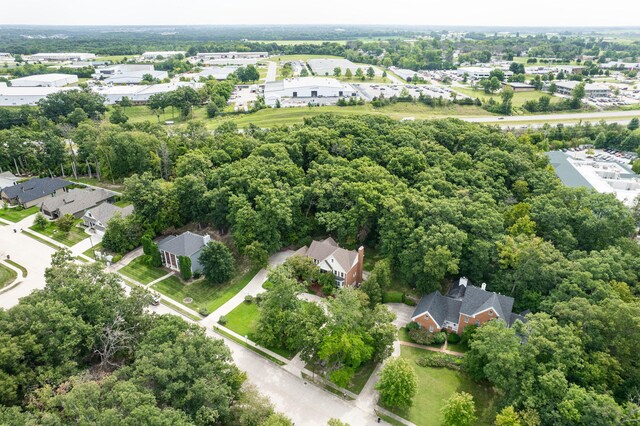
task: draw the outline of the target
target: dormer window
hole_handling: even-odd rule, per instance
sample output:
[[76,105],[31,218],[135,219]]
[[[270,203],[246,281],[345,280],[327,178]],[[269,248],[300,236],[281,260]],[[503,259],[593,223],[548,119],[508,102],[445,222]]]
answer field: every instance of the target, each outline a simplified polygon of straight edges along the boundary
[[489,316],[493,316],[494,313],[493,310],[489,310]]

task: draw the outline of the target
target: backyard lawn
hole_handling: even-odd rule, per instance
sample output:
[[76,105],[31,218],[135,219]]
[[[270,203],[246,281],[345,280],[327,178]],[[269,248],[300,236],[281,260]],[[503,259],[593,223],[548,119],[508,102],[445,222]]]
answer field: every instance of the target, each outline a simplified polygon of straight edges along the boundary
[[[226,315],[227,321],[225,327],[243,336],[247,336],[249,340],[255,341],[254,339],[258,320],[260,315],[258,307],[255,303],[251,303],[251,304],[243,302]],[[267,347],[270,350],[288,359],[292,359],[296,354],[284,349]]]
[[401,346],[401,356],[409,361],[417,374],[418,392],[414,398],[412,407],[408,409],[392,409],[395,413],[411,421],[419,426],[436,426],[442,424],[442,417],[440,409],[446,401],[453,393],[463,391],[473,395],[478,419],[476,424],[480,425],[493,424],[496,412],[496,396],[492,389],[476,383],[462,372],[444,368],[419,367],[415,361],[424,356],[431,356],[432,352],[416,348]]
[[[561,98],[553,96],[548,93],[539,91],[531,91],[529,92],[515,92],[513,98],[513,104],[515,107],[519,107],[529,100],[538,100],[540,97],[545,96],[551,97],[551,103],[559,102]],[[483,89],[475,90],[465,87],[463,88],[456,86],[451,88],[452,90],[474,98],[478,98],[484,101],[487,101],[492,98],[497,102],[502,102],[500,94],[486,94]]]
[[131,261],[129,264],[119,270],[118,272],[142,284],[147,284],[168,274],[167,270],[150,266],[144,262],[145,256],[141,256]]
[[27,209],[24,209],[20,207],[3,209],[4,208],[0,209],[0,218],[7,220],[11,222],[18,222],[27,217],[38,212],[39,210],[37,206],[34,206]]
[[8,285],[16,279],[17,275],[17,273],[13,270],[3,265],[0,265],[0,289],[3,288]]
[[213,312],[225,303],[246,286],[259,270],[252,269],[242,275],[238,275],[228,282],[221,284],[212,284],[203,279],[189,284],[185,284],[177,277],[171,277],[154,284],[152,288],[178,302],[182,303],[187,296],[194,300],[188,306],[197,311],[201,308],[205,308],[209,312]]
[[[34,225],[29,228],[29,229],[53,239],[54,240],[70,247],[89,237],[88,233],[84,233],[84,229],[74,225],[69,232],[65,233],[60,230],[55,222],[49,222],[46,227],[42,229]],[[76,224],[80,222],[81,221],[77,221]]]

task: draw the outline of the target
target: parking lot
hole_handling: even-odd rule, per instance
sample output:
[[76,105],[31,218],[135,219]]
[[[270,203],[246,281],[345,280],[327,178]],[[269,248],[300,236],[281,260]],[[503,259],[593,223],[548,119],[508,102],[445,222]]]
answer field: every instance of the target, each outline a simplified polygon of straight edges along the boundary
[[[405,85],[388,85],[365,83],[352,84],[362,95],[363,99],[370,101],[375,97],[379,97],[382,95],[387,98],[394,96],[399,96],[403,89],[406,89],[412,97],[417,98],[422,94],[424,96],[430,96],[436,98],[442,97],[446,99],[450,99],[452,90],[446,87],[427,85],[413,85],[409,84]],[[458,98],[467,96],[456,94]]]

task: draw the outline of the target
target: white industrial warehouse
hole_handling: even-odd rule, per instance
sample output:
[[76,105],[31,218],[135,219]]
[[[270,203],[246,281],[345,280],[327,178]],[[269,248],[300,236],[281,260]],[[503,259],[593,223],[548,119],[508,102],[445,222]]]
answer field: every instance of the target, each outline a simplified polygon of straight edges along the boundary
[[0,106],[11,106],[36,105],[38,101],[46,97],[51,94],[69,90],[77,90],[76,88],[70,87],[9,87],[6,83],[0,82]]
[[62,61],[84,61],[96,58],[96,55],[92,53],[82,53],[70,52],[62,53],[58,52],[56,53],[39,53],[23,57],[24,60],[29,61],[49,61],[53,62]]
[[148,52],[144,52],[141,56],[142,59],[147,60],[164,59],[176,57],[181,55],[184,56],[186,52],[184,51],[150,51]]
[[350,84],[341,82],[333,78],[313,77],[302,77],[270,82],[265,83],[264,95],[265,103],[270,106],[275,106],[279,100],[281,102],[286,101],[283,106],[303,106],[309,103],[324,105],[334,104],[338,99],[354,97],[358,96],[358,91]]
[[135,104],[142,104],[147,102],[152,95],[171,92],[181,87],[191,87],[197,90],[205,85],[202,83],[178,82],[172,83],[145,85],[113,86],[94,86],[92,89],[94,92],[104,96],[106,100],[105,104],[114,104],[121,101],[125,97]]
[[11,85],[14,87],[60,87],[79,82],[77,75],[52,73],[50,74],[44,74],[27,76],[27,77],[18,78],[11,80]]
[[226,66],[222,67],[208,67],[204,68],[198,73],[187,74],[183,75],[197,81],[201,78],[208,79],[223,80],[227,79],[229,75],[233,74],[238,68],[237,66]]

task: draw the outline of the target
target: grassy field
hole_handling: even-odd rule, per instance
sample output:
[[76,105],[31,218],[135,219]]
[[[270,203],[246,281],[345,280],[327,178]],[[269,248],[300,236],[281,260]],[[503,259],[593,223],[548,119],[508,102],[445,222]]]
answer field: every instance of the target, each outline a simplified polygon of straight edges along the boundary
[[212,284],[204,280],[197,281],[190,284],[184,284],[181,280],[176,277],[171,277],[154,284],[152,288],[178,302],[183,303],[184,297],[190,297],[194,300],[189,306],[196,310],[204,308],[210,312],[214,311],[225,303],[246,286],[259,270],[252,269],[242,274],[235,277],[227,283],[219,284]]
[[269,60],[276,61],[282,61],[301,60],[306,61],[312,59],[344,59],[340,56],[326,55],[300,54],[296,54],[294,55],[287,55],[273,56],[269,58]]
[[[252,42],[265,43],[275,43],[282,46],[289,45],[320,45],[326,42],[326,40],[265,40],[252,40]],[[335,41],[330,41],[328,42],[339,44],[346,44],[346,40],[339,40]]]
[[434,108],[418,103],[399,103],[380,108],[375,108],[370,104],[358,106],[349,106],[341,107],[335,106],[288,108],[272,108],[261,110],[255,113],[249,114],[230,115],[213,120],[213,128],[227,121],[233,121],[241,128],[246,127],[252,123],[259,127],[267,128],[279,125],[285,125],[302,124],[305,117],[310,117],[325,113],[348,116],[362,114],[369,114],[384,115],[396,119],[407,117],[413,117],[417,119],[426,119],[451,117],[480,116],[491,116],[491,114],[479,107],[454,105],[446,108]]
[[5,266],[0,264],[0,289],[5,287],[14,281],[17,277],[17,273],[13,270]]
[[39,210],[37,206],[34,206],[27,209],[24,209],[20,207],[3,209],[5,208],[0,208],[0,218],[7,220],[11,222],[18,222],[27,217],[38,212]]
[[[60,230],[55,222],[49,222],[44,229],[39,228],[34,225],[29,228],[34,231],[46,236],[54,240],[70,247],[89,237],[89,235],[85,233],[83,229],[77,226],[73,226],[69,232],[65,233]],[[76,225],[80,222],[77,220]]]
[[436,426],[442,423],[440,409],[449,397],[454,393],[463,391],[473,395],[478,419],[476,425],[483,425],[493,424],[496,412],[496,395],[491,389],[476,383],[463,372],[442,368],[419,367],[415,361],[424,356],[429,356],[433,353],[421,349],[401,346],[401,357],[407,359],[413,367],[417,375],[418,385],[418,392],[414,398],[412,407],[408,409],[393,409],[395,413],[411,421],[419,426]]
[[160,268],[156,268],[148,265],[144,262],[145,257],[141,256],[133,260],[127,265],[118,271],[118,272],[143,284],[147,284],[166,275],[168,271]]
[[[560,98],[551,95],[545,92],[535,91],[529,92],[518,92],[514,93],[513,104],[515,107],[519,107],[529,100],[537,100],[542,96],[550,96],[552,103],[560,101]],[[498,103],[502,102],[499,94],[486,94],[483,89],[478,90],[474,90],[471,88],[463,88],[456,86],[451,88],[457,92],[458,92],[473,98],[478,98],[484,102],[493,99]]]

